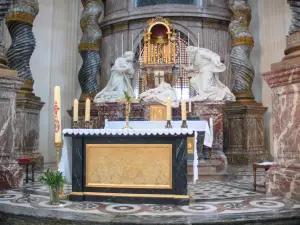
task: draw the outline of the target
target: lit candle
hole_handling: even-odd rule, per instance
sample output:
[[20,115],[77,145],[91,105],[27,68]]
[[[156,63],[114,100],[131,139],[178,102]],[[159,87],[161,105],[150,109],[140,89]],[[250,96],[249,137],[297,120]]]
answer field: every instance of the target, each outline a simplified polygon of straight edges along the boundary
[[182,117],[182,121],[186,121],[187,118],[186,113],[186,102],[183,98],[181,101],[181,109]]
[[171,121],[172,119],[172,113],[171,104],[171,100],[169,96],[167,99],[167,121]]
[[88,99],[86,100],[85,109],[85,121],[90,121],[90,100]]
[[192,106],[191,101],[189,103],[189,113],[191,113],[192,109],[191,110]]
[[74,100],[73,109],[73,121],[76,122],[78,121],[78,104],[79,104],[77,99]]
[[55,143],[60,143],[62,142],[61,131],[61,101],[60,88],[59,86],[55,86],[54,91],[54,113],[55,131]]

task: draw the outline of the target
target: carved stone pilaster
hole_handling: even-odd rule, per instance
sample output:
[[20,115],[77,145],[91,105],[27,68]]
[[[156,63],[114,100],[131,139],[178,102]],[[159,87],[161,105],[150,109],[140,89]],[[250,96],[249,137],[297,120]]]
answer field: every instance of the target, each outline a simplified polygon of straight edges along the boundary
[[17,77],[17,72],[12,70],[0,69],[0,112],[1,116],[0,121],[0,130],[1,128],[0,137],[0,190],[14,188],[19,187],[22,181],[22,169],[14,159],[13,154],[13,148],[15,140],[16,135],[15,130],[16,108],[16,99],[17,91],[21,88],[23,81],[22,79]]
[[36,45],[35,38],[32,29],[34,20],[39,11],[39,5],[37,0],[14,0],[6,18],[6,23],[12,39],[12,43],[8,50],[8,63],[10,68],[18,71],[18,76],[24,79],[23,87],[18,91],[16,103],[17,107],[16,111],[17,117],[15,121],[15,127],[16,139],[14,143],[14,157],[16,158],[29,157],[36,161],[37,169],[43,169],[43,156],[38,152],[39,128],[39,114],[44,104],[39,97],[35,96],[33,92],[33,86],[34,82],[30,67],[30,60]]
[[0,2],[0,68],[3,68],[8,69],[7,63],[8,64],[6,53],[6,50],[4,46],[3,39],[3,21],[5,18],[12,2],[12,0],[5,0]]
[[99,19],[103,11],[101,4],[101,0],[82,0],[82,4],[84,8],[81,17],[80,23],[83,34],[78,49],[80,53],[83,60],[83,64],[79,72],[78,77],[82,92],[80,99],[82,102],[87,98],[93,99],[96,94],[100,89],[97,83],[96,77],[100,69],[100,47],[99,43],[101,39],[102,35],[101,29],[99,27]]
[[232,71],[234,79],[233,91],[237,98],[237,101],[254,101],[252,90],[251,90],[254,77],[255,76],[254,69],[250,61],[250,53],[252,50],[254,44],[254,40],[252,35],[249,31],[249,26],[251,19],[251,9],[249,5],[247,0],[228,0],[228,6],[232,13],[231,21],[229,25],[229,32],[233,41],[232,45],[232,49],[230,57],[231,59]]

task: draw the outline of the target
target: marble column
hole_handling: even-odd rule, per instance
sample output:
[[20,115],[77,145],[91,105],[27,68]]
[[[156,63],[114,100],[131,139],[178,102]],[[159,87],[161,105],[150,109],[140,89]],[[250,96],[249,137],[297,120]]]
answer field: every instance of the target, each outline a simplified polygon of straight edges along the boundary
[[16,159],[26,157],[32,158],[36,163],[36,169],[42,169],[44,161],[43,156],[38,152],[39,142],[39,124],[40,112],[44,104],[41,100],[41,98],[36,96],[33,92],[33,86],[34,82],[31,71],[30,64],[30,59],[35,48],[36,42],[32,30],[33,22],[39,11],[39,5],[37,0],[14,0],[6,18],[6,23],[10,34],[12,38],[12,43],[7,52],[8,58],[8,64],[9,68],[17,71],[19,77],[23,78],[24,82],[21,89],[18,91],[17,98],[17,104],[15,126],[16,139],[14,143],[14,153]]
[[100,91],[100,89],[97,83],[97,74],[99,74],[100,68],[100,42],[102,35],[102,33],[98,23],[102,13],[103,13],[102,2],[101,0],[81,0],[82,4],[84,8],[81,17],[80,23],[82,31],[82,37],[78,49],[80,53],[83,60],[83,64],[79,72],[78,77],[82,92],[80,98],[80,102],[84,102],[89,97],[92,101],[96,94]]
[[229,25],[229,32],[232,38],[231,65],[231,69],[234,78],[233,91],[237,100],[235,103],[227,104],[225,110],[227,118],[225,121],[225,129],[226,133],[225,140],[226,145],[225,148],[226,155],[228,158],[228,162],[232,164],[249,164],[255,162],[266,160],[269,154],[266,149],[265,143],[264,126],[264,115],[267,110],[261,103],[257,103],[252,92],[252,85],[255,74],[254,69],[250,61],[250,54],[254,45],[254,40],[252,35],[249,30],[249,26],[251,19],[251,9],[247,0],[228,0],[228,6],[232,13],[231,22]]
[[273,119],[274,145],[274,153],[275,163],[268,172],[266,181],[267,189],[267,193],[297,200],[300,200],[300,150],[299,146],[300,134],[299,122],[300,118],[300,56],[299,52],[300,46],[300,25],[299,21],[300,15],[300,1],[298,0],[290,1],[286,1],[291,5],[293,19],[292,22],[287,39],[287,47],[285,51],[285,56],[282,61],[271,65],[271,71],[263,74],[265,80],[271,88],[272,96],[273,110],[272,115]]

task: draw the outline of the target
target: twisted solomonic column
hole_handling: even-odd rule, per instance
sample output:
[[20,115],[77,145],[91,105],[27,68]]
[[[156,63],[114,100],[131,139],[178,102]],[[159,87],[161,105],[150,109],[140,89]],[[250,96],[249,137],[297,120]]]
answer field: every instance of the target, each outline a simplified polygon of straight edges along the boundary
[[292,34],[300,31],[300,0],[289,0],[287,1],[291,8],[292,12],[292,23],[289,29],[289,33],[290,35]]
[[3,39],[3,21],[5,18],[8,12],[8,8],[9,9],[12,2],[12,0],[2,0],[0,3],[0,68],[8,69],[7,63],[8,64],[6,53],[6,50],[4,46]]
[[287,46],[285,50],[285,56],[282,60],[282,61],[291,60],[293,60],[288,63],[291,64],[297,64],[299,63],[300,55],[300,0],[287,0],[288,5],[289,4],[292,11],[292,19],[291,24],[289,30],[289,34],[287,38]]
[[234,80],[233,91],[237,98],[237,101],[244,101],[246,102],[254,100],[253,94],[251,89],[254,77],[255,76],[254,69],[250,61],[250,53],[254,45],[254,41],[253,37],[248,28],[251,20],[251,9],[249,5],[247,0],[228,0],[228,6],[232,13],[231,21],[229,25],[229,32],[233,41],[231,54],[230,56],[231,58],[232,72],[234,76]]
[[9,67],[10,69],[18,71],[18,76],[25,79],[25,83],[32,87],[33,83],[33,79],[29,63],[32,55],[35,48],[36,42],[32,30],[33,22],[35,18],[39,11],[39,5],[37,0],[13,0],[13,3],[6,18],[6,22],[9,31],[12,38],[12,43],[7,52]]
[[83,64],[79,72],[78,77],[82,92],[80,99],[83,101],[87,98],[93,99],[95,95],[99,92],[100,88],[97,84],[96,76],[100,69],[100,47],[99,45],[102,35],[101,29],[99,27],[99,19],[103,11],[101,0],[82,0],[82,4],[84,8],[81,17],[80,23],[83,34],[80,43],[78,47],[80,53],[83,60]]

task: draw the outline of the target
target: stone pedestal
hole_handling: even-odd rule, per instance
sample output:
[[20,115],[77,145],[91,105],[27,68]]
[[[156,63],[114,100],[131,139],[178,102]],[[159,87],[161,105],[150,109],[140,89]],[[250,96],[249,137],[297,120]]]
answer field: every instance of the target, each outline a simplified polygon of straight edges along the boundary
[[267,108],[258,103],[244,104],[238,102],[236,103],[228,104],[225,110],[226,114],[225,137],[226,142],[225,147],[225,153],[228,159],[228,164],[250,164],[254,162],[258,162],[263,161],[267,159],[269,154],[268,153],[265,146],[264,129],[264,114],[267,110]]
[[266,81],[271,88],[272,92],[273,113],[274,151],[275,165],[268,171],[267,180],[267,193],[289,198],[300,200],[300,131],[300,68],[300,60],[298,60],[298,65],[284,61],[281,65],[277,63],[276,67],[272,66],[272,68],[277,68],[264,74],[263,75]]
[[36,170],[41,171],[43,170],[44,162],[44,158],[40,152],[38,152],[39,144],[39,134],[40,130],[39,128],[40,112],[44,104],[39,97],[35,96],[32,91],[33,81],[25,81],[22,87],[18,92],[17,97],[16,119],[15,122],[15,134],[14,152],[14,156],[16,160],[22,158],[31,158],[36,163],[35,168]]
[[21,87],[23,83],[23,79],[17,78],[17,73],[18,72],[4,69],[0,69],[0,108],[1,112],[0,123],[0,147],[0,189],[16,188],[21,185],[22,179],[22,169],[14,159],[13,156],[13,148],[16,134],[15,131],[16,107],[16,98],[17,92]]

